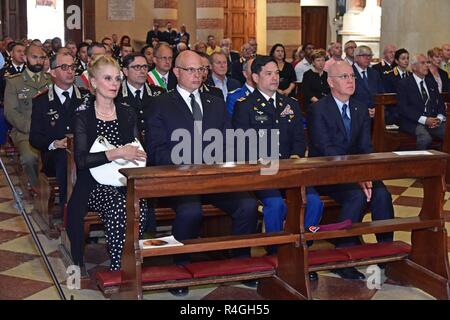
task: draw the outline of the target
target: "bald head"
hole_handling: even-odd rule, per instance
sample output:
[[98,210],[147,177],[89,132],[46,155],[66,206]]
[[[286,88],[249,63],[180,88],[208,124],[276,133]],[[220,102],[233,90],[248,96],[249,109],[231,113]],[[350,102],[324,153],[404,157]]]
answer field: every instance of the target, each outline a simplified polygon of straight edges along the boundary
[[201,59],[199,55],[193,51],[184,51],[180,53],[176,59],[175,63],[175,67],[186,67],[190,62],[197,61],[201,64]]
[[173,72],[177,78],[179,86],[190,93],[194,92],[194,91],[199,89],[202,84],[204,69],[201,58],[198,54],[192,51],[182,51],[178,56],[175,62],[175,67]]
[[345,61],[339,61],[329,67],[328,83],[330,87],[333,96],[343,102],[349,101],[350,96],[354,95],[355,89],[355,83],[354,72],[352,66]]

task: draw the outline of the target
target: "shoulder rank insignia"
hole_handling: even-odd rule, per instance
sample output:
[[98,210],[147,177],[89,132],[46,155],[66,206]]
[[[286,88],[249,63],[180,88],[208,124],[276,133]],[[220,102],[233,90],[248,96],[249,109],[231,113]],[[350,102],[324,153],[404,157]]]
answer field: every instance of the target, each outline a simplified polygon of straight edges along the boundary
[[5,73],[5,77],[9,79],[11,79],[19,77],[21,74],[19,73],[15,74],[11,74],[7,73],[6,75]]

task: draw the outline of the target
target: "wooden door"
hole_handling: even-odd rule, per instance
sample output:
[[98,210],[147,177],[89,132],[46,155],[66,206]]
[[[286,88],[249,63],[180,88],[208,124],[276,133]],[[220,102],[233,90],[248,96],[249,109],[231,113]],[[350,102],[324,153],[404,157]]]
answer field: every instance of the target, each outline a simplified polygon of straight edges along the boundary
[[301,15],[302,19],[302,44],[311,43],[317,48],[327,49],[327,41],[328,19],[328,7],[322,6],[303,6]]
[[7,0],[2,2],[2,33],[4,37],[9,36],[16,40],[21,39],[27,36],[27,19],[25,18],[27,15],[27,0]]
[[232,38],[233,50],[239,51],[242,45],[247,42],[251,38],[256,38],[256,0],[225,0],[224,15],[224,38]]

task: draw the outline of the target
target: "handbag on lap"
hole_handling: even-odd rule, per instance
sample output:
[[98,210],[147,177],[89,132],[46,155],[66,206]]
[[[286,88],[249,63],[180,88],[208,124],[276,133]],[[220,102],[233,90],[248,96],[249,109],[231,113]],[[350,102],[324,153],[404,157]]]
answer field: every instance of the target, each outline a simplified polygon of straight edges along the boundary
[[[123,159],[118,159],[97,167],[90,169],[91,174],[96,181],[100,184],[104,185],[108,185],[116,187],[122,187],[126,186],[126,177],[122,175],[119,171],[120,169],[146,167],[146,161],[137,161],[136,160],[137,164],[127,160]],[[110,144],[106,138],[99,136],[95,141],[90,149],[90,153],[106,152],[117,148],[114,145]],[[139,140],[135,139],[135,141],[130,145],[139,147],[140,150],[144,150]]]

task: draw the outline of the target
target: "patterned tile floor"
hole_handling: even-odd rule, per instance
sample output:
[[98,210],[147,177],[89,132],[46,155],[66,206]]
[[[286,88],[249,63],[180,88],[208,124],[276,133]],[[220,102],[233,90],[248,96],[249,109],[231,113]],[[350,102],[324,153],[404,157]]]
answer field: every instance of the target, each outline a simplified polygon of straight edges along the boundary
[[[15,206],[11,192],[5,181],[2,171],[0,181],[0,300],[11,299],[50,300],[59,299],[58,294],[40,256],[37,251],[24,221]],[[389,300],[393,299],[418,300],[432,300],[433,298],[419,289],[401,286],[383,276],[381,290],[372,290],[368,289],[365,282],[345,280],[328,272],[320,272],[318,281],[313,284],[313,295],[316,300],[348,300],[352,299],[365,300]],[[38,235],[67,297],[77,300],[101,300],[106,299],[92,281],[81,290],[68,290],[65,284],[66,271],[57,248],[60,240],[49,240],[40,232]],[[419,183],[406,179],[386,182],[393,196],[396,215],[400,217],[414,216],[418,214],[423,192]],[[200,300],[262,300],[255,290],[236,284],[229,284],[221,286],[204,286],[191,288],[189,295],[179,299]],[[104,244],[92,244],[88,247],[86,260],[89,273],[93,275],[96,271],[108,269],[108,257]],[[169,300],[175,298],[165,290],[146,294],[144,299],[157,300]],[[450,193],[446,193],[445,204],[447,230],[450,226]],[[396,233],[396,240],[410,241],[410,233]],[[27,212],[31,212],[32,207],[31,203],[25,203]],[[366,241],[374,241],[374,236],[367,236]],[[13,182],[18,185],[17,177],[13,176]],[[314,246],[325,246],[319,243]],[[359,270],[365,272],[365,267]]]

